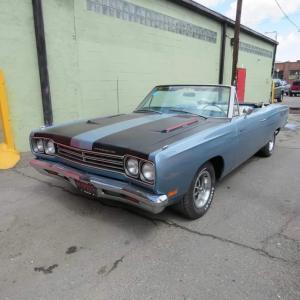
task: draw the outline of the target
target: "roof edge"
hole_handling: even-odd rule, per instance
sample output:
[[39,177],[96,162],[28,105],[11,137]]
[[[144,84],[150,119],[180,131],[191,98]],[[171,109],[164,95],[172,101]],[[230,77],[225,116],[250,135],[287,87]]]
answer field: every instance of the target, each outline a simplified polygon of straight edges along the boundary
[[[230,26],[233,27],[235,26],[235,21],[211,9],[210,9],[203,5],[195,2],[191,0],[167,0],[167,1],[175,3],[181,6],[183,6],[200,14],[211,18],[221,23],[225,23]],[[279,43],[273,39],[250,28],[246,26],[241,24],[241,31],[248,34],[253,36],[270,44],[274,45],[278,45]]]

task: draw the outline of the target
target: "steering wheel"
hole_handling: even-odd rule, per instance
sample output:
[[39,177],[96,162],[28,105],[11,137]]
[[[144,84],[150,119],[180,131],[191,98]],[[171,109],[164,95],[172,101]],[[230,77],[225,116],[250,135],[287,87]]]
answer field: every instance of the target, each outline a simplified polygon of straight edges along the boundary
[[227,114],[222,107],[219,106],[215,104],[208,104],[206,105],[201,109],[205,110],[206,107],[211,107],[209,106],[214,107],[215,107],[219,109],[224,115],[225,116],[227,116]]

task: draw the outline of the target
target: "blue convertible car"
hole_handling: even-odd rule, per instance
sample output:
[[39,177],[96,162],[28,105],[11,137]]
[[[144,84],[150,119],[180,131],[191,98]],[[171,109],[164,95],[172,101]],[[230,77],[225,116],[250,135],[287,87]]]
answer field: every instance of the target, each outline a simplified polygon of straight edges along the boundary
[[63,179],[70,183],[81,192],[94,197],[105,198],[130,204],[155,213],[161,212],[166,206],[175,205],[189,218],[195,219],[204,215],[212,203],[216,182],[256,153],[266,157],[271,155],[274,148],[276,135],[287,122],[288,108],[282,105],[242,104],[237,103],[235,88],[231,86],[211,85],[170,85],[155,87],[146,97],[133,113],[114,115],[84,120],[57,126],[53,126],[32,132],[30,136],[31,149],[36,158],[31,161],[31,165],[41,173]]

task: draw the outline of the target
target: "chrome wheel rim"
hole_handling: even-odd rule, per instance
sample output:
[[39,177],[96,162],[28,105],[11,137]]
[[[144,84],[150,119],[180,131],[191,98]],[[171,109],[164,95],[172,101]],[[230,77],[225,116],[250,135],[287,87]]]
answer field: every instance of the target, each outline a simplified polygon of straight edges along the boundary
[[269,140],[268,148],[269,152],[272,152],[274,147],[274,140],[270,141]]
[[212,181],[210,173],[206,170],[202,170],[199,174],[195,182],[193,193],[193,197],[195,205],[197,208],[201,208],[205,206],[206,205],[210,198],[211,191],[212,185]]

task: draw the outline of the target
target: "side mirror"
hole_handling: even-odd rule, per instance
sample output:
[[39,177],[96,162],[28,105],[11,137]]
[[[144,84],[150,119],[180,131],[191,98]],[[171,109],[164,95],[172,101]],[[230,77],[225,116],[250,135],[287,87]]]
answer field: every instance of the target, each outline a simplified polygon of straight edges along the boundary
[[252,113],[254,109],[251,107],[246,107],[248,108],[244,108],[243,113],[245,116],[246,118],[246,116],[251,114]]

